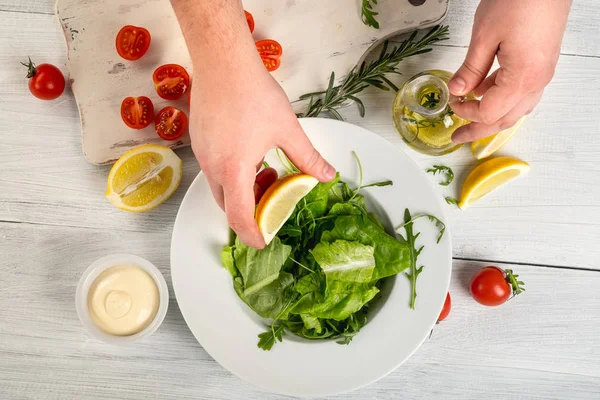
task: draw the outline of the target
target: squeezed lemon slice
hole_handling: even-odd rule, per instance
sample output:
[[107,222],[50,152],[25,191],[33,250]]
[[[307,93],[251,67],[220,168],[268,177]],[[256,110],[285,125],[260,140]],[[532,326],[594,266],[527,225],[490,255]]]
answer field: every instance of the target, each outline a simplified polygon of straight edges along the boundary
[[509,181],[514,179],[528,171],[531,165],[523,161],[509,157],[497,157],[484,162],[475,168],[467,177],[462,187],[461,198],[458,206],[463,209],[493,190]]
[[495,134],[472,142],[471,147],[472,152],[475,158],[479,160],[488,157],[505,145],[509,140],[522,126],[527,116],[524,116],[511,127]]
[[143,212],[153,209],[168,199],[176,190],[180,182],[182,174],[182,161],[169,147],[157,145],[141,145],[129,151],[119,158],[110,171],[108,178],[106,196],[111,203],[120,209],[135,212]]
[[296,204],[314,188],[318,183],[318,179],[306,174],[290,174],[278,180],[269,187],[262,197],[256,209],[256,221],[267,245],[268,245],[294,211]]

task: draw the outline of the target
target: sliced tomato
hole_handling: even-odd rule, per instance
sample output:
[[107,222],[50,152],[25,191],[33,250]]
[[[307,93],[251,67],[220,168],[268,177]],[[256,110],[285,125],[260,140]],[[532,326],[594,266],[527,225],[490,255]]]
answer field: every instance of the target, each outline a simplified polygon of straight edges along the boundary
[[279,68],[281,63],[282,47],[277,41],[268,39],[255,42],[256,47],[263,62],[263,63],[269,72],[274,71]]
[[123,58],[130,61],[137,60],[143,56],[147,51],[151,42],[151,36],[148,30],[142,27],[138,27],[130,25],[125,25],[118,33],[116,39],[116,48],[119,55]]
[[255,26],[254,20],[252,14],[244,10],[247,23],[249,27],[251,34],[254,30]]
[[189,87],[190,83],[190,77],[184,67],[176,64],[165,64],[156,69],[153,74],[153,79],[156,92],[161,98],[169,100],[176,100],[185,94]]
[[155,124],[156,132],[162,139],[171,141],[180,138],[188,127],[188,120],[187,115],[182,111],[172,106],[168,106],[159,111],[156,117]]
[[128,97],[124,99],[121,105],[121,117],[124,123],[129,127],[133,129],[142,129],[147,127],[154,119],[154,107],[152,101],[147,97],[142,96],[138,97]]

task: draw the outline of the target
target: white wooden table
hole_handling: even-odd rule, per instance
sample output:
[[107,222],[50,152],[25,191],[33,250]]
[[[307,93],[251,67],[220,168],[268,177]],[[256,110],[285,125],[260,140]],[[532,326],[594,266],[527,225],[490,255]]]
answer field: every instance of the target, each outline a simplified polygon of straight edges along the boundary
[[[449,319],[437,327],[432,336],[408,362],[379,382],[339,399],[449,398],[466,399],[486,398],[595,399],[600,397],[600,40],[600,1],[576,0],[573,6],[556,75],[542,101],[518,135],[501,151],[532,163],[530,174],[463,212],[448,206],[447,214],[454,241],[453,306]],[[172,225],[182,197],[199,169],[189,148],[177,151],[184,162],[183,182],[176,194],[156,211],[141,215],[127,214],[112,207],[103,196],[108,168],[89,165],[82,156],[78,113],[70,91],[54,102],[41,102],[28,94],[25,70],[19,63],[31,55],[34,60],[65,66],[66,57],[62,34],[53,14],[53,0],[0,0],[0,399],[273,399],[278,397],[260,391],[220,367],[191,336],[173,299],[164,325],[150,338],[127,348],[115,348],[89,338],[78,321],[74,305],[75,288],[82,271],[95,259],[110,252],[131,252],[150,259],[161,269],[170,285],[169,248]],[[428,55],[406,61],[402,67],[406,76],[434,66],[454,71],[465,56],[476,1],[454,0],[446,22],[450,25],[452,39]],[[515,269],[526,283],[527,293],[499,308],[482,308],[469,297],[467,284],[474,271],[487,263]],[[406,149],[393,127],[390,114],[392,94],[373,90],[362,96],[368,111],[364,120],[353,107],[342,111],[348,121],[365,127],[388,139],[392,145]],[[466,148],[440,160],[409,152],[424,169],[439,161],[456,169],[458,183],[475,163]],[[451,186],[445,194],[458,195],[459,186]]]

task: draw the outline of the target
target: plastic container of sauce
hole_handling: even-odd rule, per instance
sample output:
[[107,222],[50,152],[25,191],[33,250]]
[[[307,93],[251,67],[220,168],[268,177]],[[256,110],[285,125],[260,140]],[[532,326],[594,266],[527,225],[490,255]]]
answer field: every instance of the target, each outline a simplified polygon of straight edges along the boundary
[[110,344],[123,344],[130,343],[150,335],[157,330],[166,315],[169,299],[168,289],[164,278],[158,269],[150,262],[140,257],[129,254],[117,254],[104,257],[94,262],[84,273],[79,282],[76,293],[76,307],[79,318],[90,334],[96,338]]

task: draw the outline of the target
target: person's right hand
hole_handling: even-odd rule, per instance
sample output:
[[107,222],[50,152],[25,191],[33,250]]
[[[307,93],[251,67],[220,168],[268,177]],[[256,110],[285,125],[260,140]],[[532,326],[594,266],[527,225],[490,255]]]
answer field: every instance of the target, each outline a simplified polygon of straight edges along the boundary
[[207,178],[216,201],[226,213],[230,226],[245,245],[263,249],[265,243],[254,218],[255,201],[253,188],[257,169],[260,165],[266,152],[274,148],[281,148],[300,170],[322,181],[329,181],[335,177],[335,169],[322,158],[304,133],[282,89],[266,70],[259,57],[253,57],[251,61],[231,74],[224,73],[223,79],[194,80],[191,97],[190,133],[192,137],[192,147],[198,161]]

